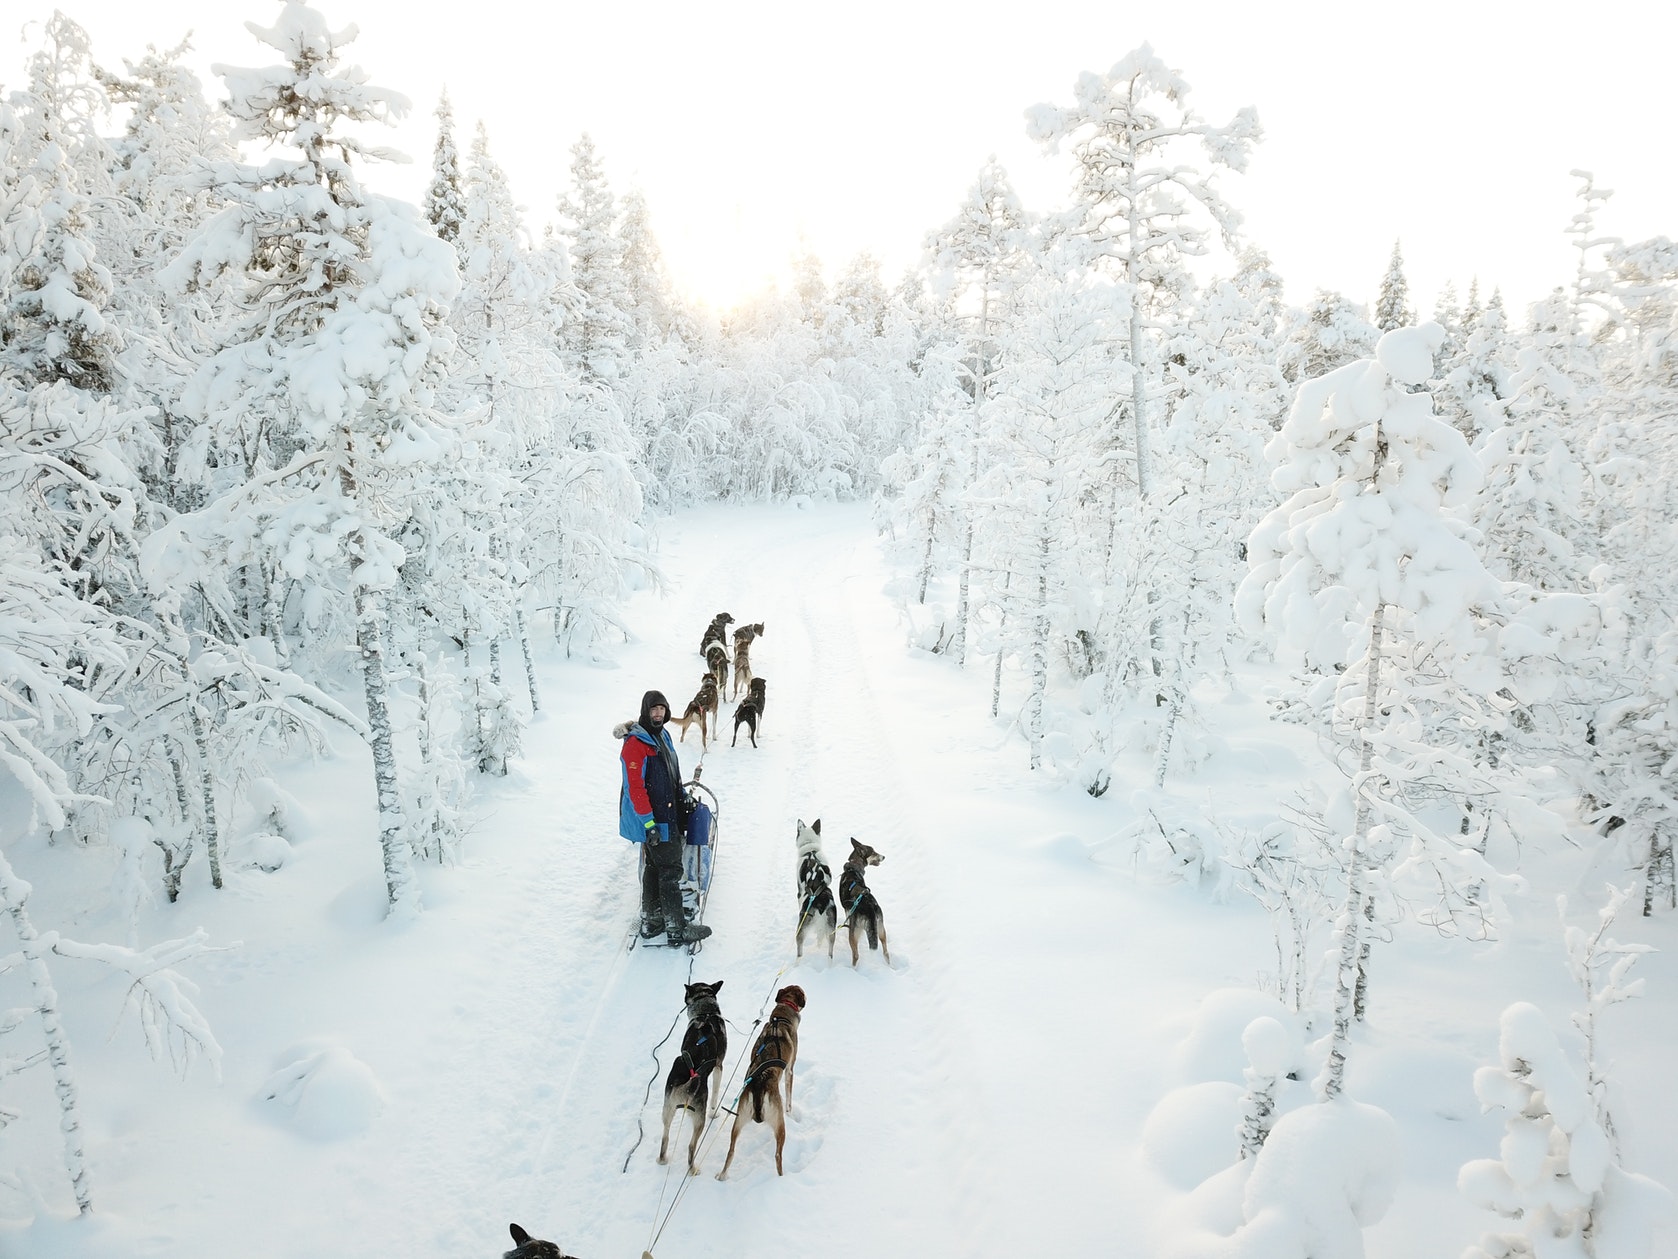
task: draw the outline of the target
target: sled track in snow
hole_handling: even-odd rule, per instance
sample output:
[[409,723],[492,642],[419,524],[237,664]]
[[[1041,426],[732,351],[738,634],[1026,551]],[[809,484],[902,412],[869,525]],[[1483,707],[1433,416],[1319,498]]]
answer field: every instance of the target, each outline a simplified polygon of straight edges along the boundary
[[[916,811],[905,773],[928,772],[899,753],[904,733],[884,730],[869,671],[870,652],[903,650],[894,626],[861,625],[851,606],[879,615],[879,593],[858,578],[855,552],[790,532],[767,545],[755,538],[749,586],[722,560],[704,564],[658,608],[657,662],[648,677],[684,705],[682,668],[698,677],[697,633],[721,607],[767,627],[753,654],[754,668],[769,679],[770,698],[757,747],[728,745],[733,702],[721,706],[722,737],[704,758],[705,780],[721,802],[721,841],[706,919],[716,932],[697,956],[660,947],[594,953],[566,979],[550,986],[552,1035],[571,1038],[531,1061],[549,1074],[521,1167],[532,1202],[551,1205],[554,1232],[585,1253],[640,1253],[680,1184],[687,1128],[672,1129],[672,1164],[657,1166],[664,1075],[679,1048],[682,983],[725,978],[721,1004],[730,1026],[724,1105],[743,1077],[737,1068],[777,985],[798,982],[808,993],[788,1131],[785,1179],[776,1180],[768,1129],[747,1124],[727,1183],[716,1184],[732,1120],[723,1110],[701,1143],[702,1175],[687,1186],[659,1246],[660,1259],[699,1254],[764,1255],[841,1198],[895,1197],[908,1177],[924,1209],[899,1226],[907,1252],[954,1246],[978,1218],[958,1170],[982,1147],[982,1123],[957,1082],[975,1068],[965,1014],[944,960],[934,884],[937,848]],[[823,849],[837,876],[853,834],[887,856],[869,879],[884,908],[894,966],[863,944],[859,967],[851,969],[842,916],[833,962],[820,952],[795,961],[795,822],[824,818]],[[594,885],[567,898],[590,929],[624,942],[637,908],[632,852],[628,860],[593,866]],[[872,1072],[880,1043],[901,1046],[889,1079]],[[689,778],[698,758],[691,738],[678,746]],[[668,1033],[648,1097],[652,1046]],[[616,1174],[635,1144],[638,1117],[644,1134],[623,1175]]]

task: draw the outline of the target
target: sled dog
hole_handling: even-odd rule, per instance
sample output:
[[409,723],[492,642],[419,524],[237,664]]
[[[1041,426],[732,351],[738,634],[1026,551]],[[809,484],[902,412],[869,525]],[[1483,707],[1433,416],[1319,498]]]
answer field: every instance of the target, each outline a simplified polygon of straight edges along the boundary
[[721,638],[710,640],[705,650],[708,671],[719,694],[727,688],[730,666],[729,650]]
[[831,885],[831,868],[824,858],[820,845],[820,818],[808,826],[800,819],[797,824],[796,840],[798,860],[797,880],[799,913],[797,924],[797,956],[801,957],[806,934],[815,930],[818,945],[823,934],[826,938],[828,957],[832,959],[837,927],[837,908]]
[[749,686],[753,676],[750,665],[750,647],[754,639],[764,634],[764,624],[760,622],[742,626],[734,631],[733,678],[729,699],[739,698],[743,691],[749,692]]
[[692,1132],[688,1152],[688,1174],[697,1174],[696,1149],[710,1113],[720,1101],[721,1078],[727,1050],[727,1029],[716,998],[723,980],[712,983],[690,983],[685,986],[685,1005],[689,1020],[680,1051],[671,1068],[664,1087],[663,1136],[657,1162],[667,1164],[671,1125],[678,1111],[689,1110]]
[[727,626],[735,620],[731,613],[721,612],[713,618],[703,636],[699,649],[702,657],[708,657],[708,647],[714,641],[726,644]]
[[734,730],[731,746],[737,745],[738,731],[742,724],[747,725],[751,746],[756,747],[756,738],[762,719],[762,708],[766,687],[762,678],[753,678],[747,696],[740,701],[735,710],[733,721]]
[[[784,1174],[783,1159],[786,1114],[791,1108],[793,1069],[798,1049],[798,1024],[807,1000],[801,986],[789,985],[779,990],[767,1021],[754,1043],[748,1063],[748,1073],[737,1101],[728,1154],[717,1179],[724,1180],[735,1153],[737,1141],[745,1122],[769,1122],[775,1133],[777,1175]],[[785,1078],[785,1099],[783,1104],[781,1085],[783,1074]]]
[[846,923],[854,968],[858,961],[858,931],[865,931],[870,949],[880,947],[888,966],[890,962],[882,909],[865,882],[866,867],[880,865],[884,857],[868,845],[862,844],[852,837],[852,853],[842,868],[839,885],[839,899],[847,914]]
[[503,1259],[576,1259],[576,1256],[566,1256],[559,1246],[552,1242],[533,1238],[518,1223],[512,1223],[509,1230],[516,1247],[504,1253]]
[[675,719],[673,723],[681,727],[680,741],[684,741],[690,724],[697,721],[701,729],[702,751],[708,746],[708,735],[707,720],[709,720],[709,738],[718,735],[717,720],[720,701],[712,674],[704,673],[698,690],[680,718]]

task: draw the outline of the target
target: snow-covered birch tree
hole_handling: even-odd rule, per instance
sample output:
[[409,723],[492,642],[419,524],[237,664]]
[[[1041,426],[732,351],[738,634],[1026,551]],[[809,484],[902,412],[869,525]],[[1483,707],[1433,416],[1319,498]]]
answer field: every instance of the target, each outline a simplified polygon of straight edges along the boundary
[[1347,748],[1349,787],[1328,812],[1342,839],[1346,897],[1336,926],[1337,966],[1329,1056],[1318,1085],[1325,1099],[1342,1092],[1370,902],[1401,860],[1401,841],[1409,840],[1414,859],[1433,861],[1441,882],[1493,885],[1498,877],[1474,851],[1430,832],[1421,817],[1396,803],[1417,744],[1398,716],[1404,710],[1404,663],[1418,644],[1449,666],[1459,684],[1482,693],[1499,688],[1495,620],[1502,612],[1503,592],[1476,555],[1460,513],[1480,486],[1480,469],[1459,433],[1433,415],[1430,394],[1411,390],[1429,379],[1442,332],[1435,324],[1389,333],[1378,342],[1376,359],[1347,366],[1302,386],[1288,420],[1266,451],[1275,486],[1287,499],[1261,522],[1248,541],[1250,572],[1237,594],[1237,613],[1255,635],[1268,626],[1321,671],[1317,720]]
[[448,343],[439,324],[458,286],[452,251],[424,227],[417,211],[363,191],[352,163],[389,155],[342,131],[344,123],[393,121],[409,109],[404,96],[369,84],[361,70],[340,65],[340,50],[357,35],[354,26],[334,31],[317,11],[295,0],[283,5],[274,26],[246,25],[283,60],[266,68],[216,67],[227,85],[238,138],[271,146],[276,153],[262,165],[210,165],[198,177],[227,203],[169,269],[183,289],[226,275],[238,288],[221,347],[198,373],[185,403],[197,421],[244,445],[250,476],[178,524],[199,555],[243,559],[253,573],[315,583],[346,596],[366,701],[387,895],[392,908],[417,906],[389,704],[387,595],[403,558],[397,542],[411,484],[448,451],[452,438],[432,404]]

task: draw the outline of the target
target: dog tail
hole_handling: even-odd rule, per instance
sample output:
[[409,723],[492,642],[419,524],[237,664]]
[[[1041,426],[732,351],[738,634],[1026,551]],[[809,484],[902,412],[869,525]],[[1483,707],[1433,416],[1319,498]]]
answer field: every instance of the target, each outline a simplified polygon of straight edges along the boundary
[[753,1105],[753,1116],[754,1122],[763,1123],[764,1119],[763,1107],[764,1089],[762,1083],[755,1078],[751,1081],[750,1088]]
[[867,913],[864,919],[868,945],[871,950],[878,948],[879,928],[880,924],[878,911]]

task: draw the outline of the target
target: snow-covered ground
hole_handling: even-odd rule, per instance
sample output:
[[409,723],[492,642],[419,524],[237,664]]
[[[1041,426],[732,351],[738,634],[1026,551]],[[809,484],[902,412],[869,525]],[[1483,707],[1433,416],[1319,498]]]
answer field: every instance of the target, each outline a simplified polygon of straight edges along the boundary
[[[78,1220],[57,1168],[47,1072],[29,1071],[5,1102],[25,1116],[0,1132],[0,1171],[22,1173],[1,1201],[0,1256],[259,1256],[500,1256],[511,1220],[590,1259],[822,1256],[1213,1255],[1200,1183],[1235,1161],[1245,1026],[1282,1008],[1263,991],[1276,966],[1267,917],[1246,897],[1144,880],[1112,836],[1132,819],[1146,754],[1103,800],[1029,772],[1019,732],[989,714],[989,668],[910,651],[865,507],[704,508],[664,525],[665,590],[642,592],[627,610],[637,638],[607,665],[548,654],[538,663],[544,704],[512,777],[486,786],[462,866],[424,871],[424,914],[388,923],[364,754],[291,765],[280,780],[298,804],[294,845],[280,870],[238,869],[218,894],[196,868],[180,904],[144,911],[138,944],[204,928],[223,949],[187,966],[223,1052],[219,1082],[202,1060],[180,1077],[150,1064],[117,982],[56,962],[88,1130],[95,1214]],[[1370,1022],[1356,1033],[1348,1090],[1395,1120],[1400,1171],[1392,1206],[1365,1235],[1371,1257],[1454,1256],[1497,1222],[1456,1193],[1459,1165],[1498,1154],[1502,1118],[1479,1113],[1472,1072],[1496,1060],[1499,1011],[1517,999],[1536,1003],[1559,1029],[1582,1003],[1566,972],[1554,895],[1586,917],[1611,873],[1573,851],[1529,854],[1530,889],[1498,944],[1443,939],[1411,926],[1374,952]],[[698,686],[702,629],[721,610],[766,627],[752,658],[769,691],[759,747],[712,745],[702,775],[722,803],[709,940],[700,953],[625,946],[637,903],[634,850],[616,836],[618,767],[610,730],[655,686],[680,708]],[[719,1123],[705,1139],[700,1178],[656,1165],[662,1078],[679,1043],[683,981],[722,979],[733,1070],[778,984],[807,991],[783,1179],[766,1128],[748,1128],[728,1182],[716,1182],[728,1135]],[[1678,1102],[1663,1084],[1678,1011],[1672,916],[1620,921],[1612,934],[1661,948],[1638,964],[1648,995],[1605,1015],[1604,1040],[1625,1166],[1678,1186]],[[1252,693],[1216,698],[1209,760],[1168,787],[1175,798],[1230,817],[1277,816],[1297,784],[1330,771],[1300,728],[1270,724],[1254,678]],[[854,835],[886,855],[869,880],[887,915],[892,957],[793,957],[795,823],[819,818],[835,870]],[[28,846],[11,852],[39,924],[85,939],[126,938],[119,918],[65,921],[52,889],[112,877],[99,854]],[[1306,1103],[1314,1062],[1304,1050],[1282,1106]],[[1678,1254],[1678,1229],[1666,1224],[1653,1253]],[[701,760],[696,729],[680,748],[688,772]]]

